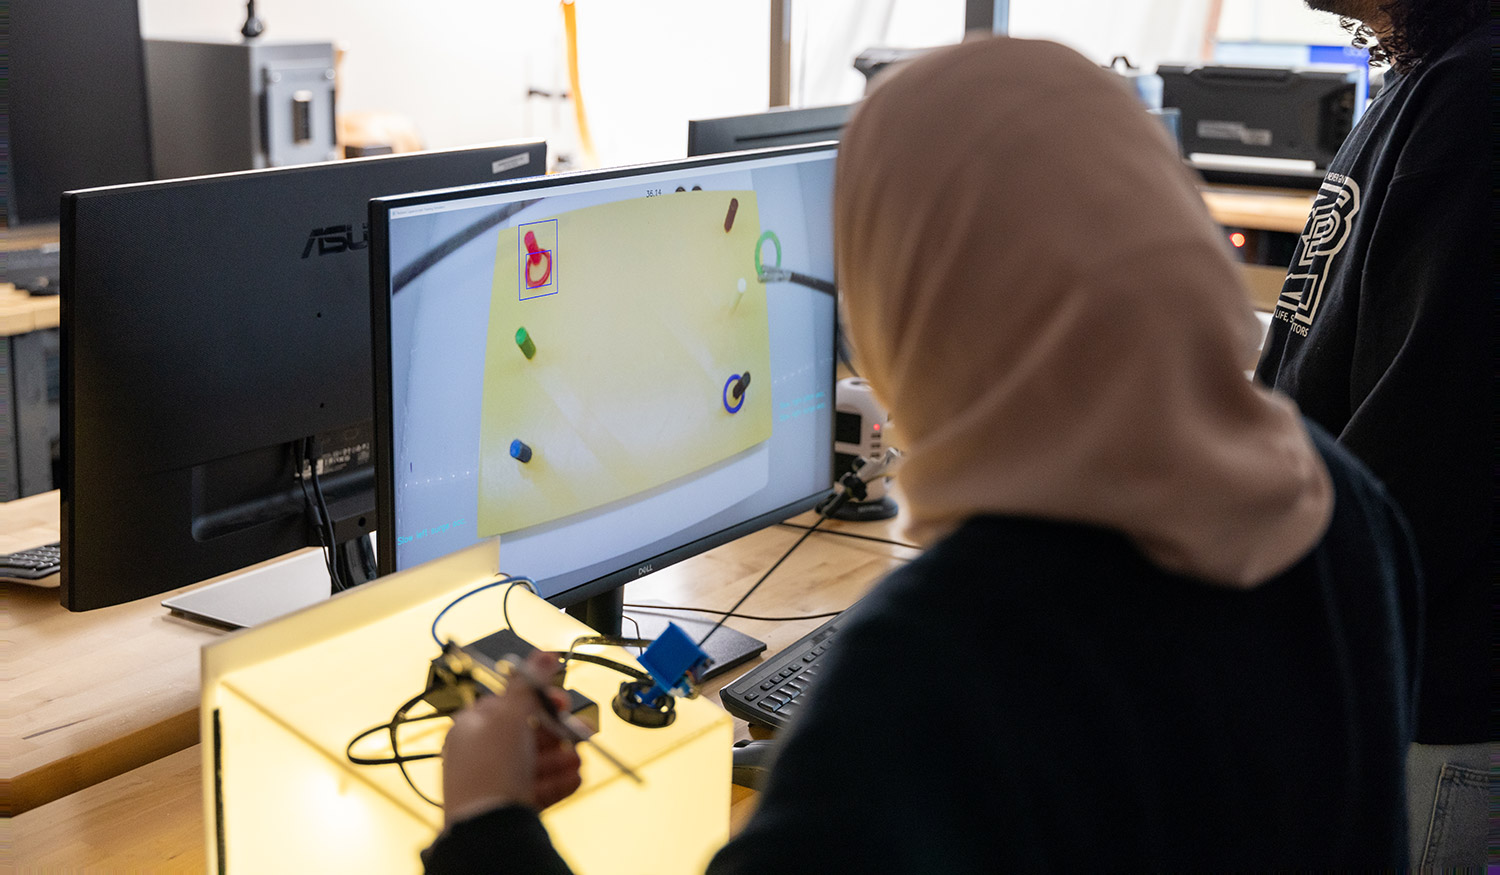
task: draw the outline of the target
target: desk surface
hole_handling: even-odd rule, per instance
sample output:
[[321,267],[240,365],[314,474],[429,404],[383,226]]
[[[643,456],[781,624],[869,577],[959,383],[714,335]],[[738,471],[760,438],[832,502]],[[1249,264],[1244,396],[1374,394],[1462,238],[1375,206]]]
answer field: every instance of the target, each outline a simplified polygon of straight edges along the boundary
[[[4,747],[0,752],[0,814],[25,812],[198,743],[200,647],[225,633],[218,629],[177,617],[159,605],[165,594],[94,611],[73,614],[60,606],[55,576],[36,585],[3,583],[4,612],[0,662],[6,690]],[[59,493],[54,491],[0,504],[0,551],[8,552],[59,541]]]
[[[197,743],[199,647],[222,633],[211,628],[174,618],[152,598],[87,613],[71,613],[60,607],[55,577],[50,587],[4,583],[3,679],[7,689],[5,749],[0,757],[6,812],[20,813]],[[0,550],[11,551],[59,540],[59,495],[56,491],[0,504]]]
[[1287,189],[1281,189],[1226,185],[1208,187],[1201,190],[1201,194],[1215,222],[1225,226],[1299,233],[1304,229],[1315,197],[1315,192]]
[[[60,296],[32,296],[25,292],[19,292],[9,283],[0,283],[0,336],[12,336],[57,326],[60,318]],[[8,252],[39,247],[45,244],[57,243],[59,239],[59,225],[46,224],[9,228],[0,237],[0,251]]]
[[[203,860],[197,726],[200,647],[221,632],[170,616],[155,597],[99,611],[71,615],[57,604],[55,589],[9,586],[5,680],[9,691],[6,773],[14,812],[16,860],[25,869],[65,861],[72,866],[159,866],[201,872]],[[821,533],[809,538],[741,609],[754,614],[797,615],[843,609],[863,595],[878,578],[916,552],[885,544]],[[727,608],[803,533],[776,525],[632,583],[625,594],[631,603]],[[16,549],[56,539],[56,492],[0,506],[0,549]],[[729,625],[767,641],[769,654],[789,645],[823,621],[766,622],[734,619]],[[883,537],[896,536],[897,525],[891,523],[830,523],[824,527]],[[753,804],[752,795],[736,789],[734,821],[744,820]],[[716,698],[720,687],[748,668],[748,664],[708,683],[706,694]],[[749,736],[748,725],[736,720],[736,738]]]
[[13,336],[58,326],[60,322],[60,295],[34,296],[17,290],[10,283],[0,283],[0,336]]

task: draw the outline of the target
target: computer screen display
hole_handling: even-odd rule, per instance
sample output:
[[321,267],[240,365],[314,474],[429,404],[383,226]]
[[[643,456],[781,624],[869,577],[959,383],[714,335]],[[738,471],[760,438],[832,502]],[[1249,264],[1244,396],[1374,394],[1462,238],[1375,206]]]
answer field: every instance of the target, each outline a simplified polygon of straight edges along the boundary
[[61,332],[62,350],[62,602],[72,610],[92,609],[172,590],[304,547],[364,542],[375,523],[368,201],[383,194],[537,174],[545,167],[545,143],[523,142],[236,173],[69,192],[63,199]]
[[541,595],[563,605],[594,596],[670,563],[812,507],[832,487],[835,307],[831,213],[835,150],[824,146],[731,155],[377,200],[372,205],[376,320],[377,426],[391,455],[379,460],[381,571],[404,569],[496,535],[503,569],[535,579]]

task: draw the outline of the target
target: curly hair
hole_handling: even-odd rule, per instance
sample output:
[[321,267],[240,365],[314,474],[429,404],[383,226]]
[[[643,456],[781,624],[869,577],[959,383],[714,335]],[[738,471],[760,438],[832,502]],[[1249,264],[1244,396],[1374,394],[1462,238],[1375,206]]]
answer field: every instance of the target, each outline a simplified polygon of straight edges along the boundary
[[1460,36],[1479,25],[1485,14],[1485,0],[1392,0],[1380,4],[1379,10],[1390,19],[1391,34],[1381,41],[1369,26],[1352,18],[1340,17],[1340,25],[1353,34],[1353,46],[1369,50],[1371,64],[1388,63],[1398,71],[1410,71],[1444,51]]

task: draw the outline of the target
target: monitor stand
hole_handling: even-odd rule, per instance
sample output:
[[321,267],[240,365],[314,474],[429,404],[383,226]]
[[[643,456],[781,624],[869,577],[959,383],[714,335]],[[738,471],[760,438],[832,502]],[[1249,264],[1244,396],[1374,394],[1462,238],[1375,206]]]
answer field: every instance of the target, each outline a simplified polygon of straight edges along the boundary
[[[603,634],[620,635],[650,639],[657,637],[668,623],[676,623],[697,643],[713,627],[715,622],[682,617],[678,612],[670,612],[664,607],[661,611],[639,608],[626,612],[623,607],[624,589],[620,587],[568,607],[568,613]],[[726,626],[720,626],[702,646],[714,663],[703,675],[704,680],[717,676],[763,652],[766,648],[766,643]]]
[[330,592],[329,574],[321,550],[310,549],[166,599],[161,604],[177,614],[221,627],[236,628],[252,627],[328,599]]
[[[253,627],[326,600],[332,591],[329,574],[321,548],[305,550],[166,599],[161,604],[177,614],[212,625],[234,629]],[[353,538],[339,546],[341,561],[360,584],[374,577],[373,552],[370,537]]]

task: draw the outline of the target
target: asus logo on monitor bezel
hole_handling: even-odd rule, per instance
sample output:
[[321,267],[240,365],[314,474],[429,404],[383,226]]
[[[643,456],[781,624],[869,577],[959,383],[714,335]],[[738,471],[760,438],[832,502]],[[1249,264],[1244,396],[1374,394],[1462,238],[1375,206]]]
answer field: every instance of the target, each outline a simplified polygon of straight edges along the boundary
[[369,246],[369,233],[367,223],[361,225],[361,238],[357,240],[354,234],[354,226],[347,224],[312,229],[309,234],[301,256],[305,260],[315,253],[320,256],[340,253],[352,250],[362,250]]

